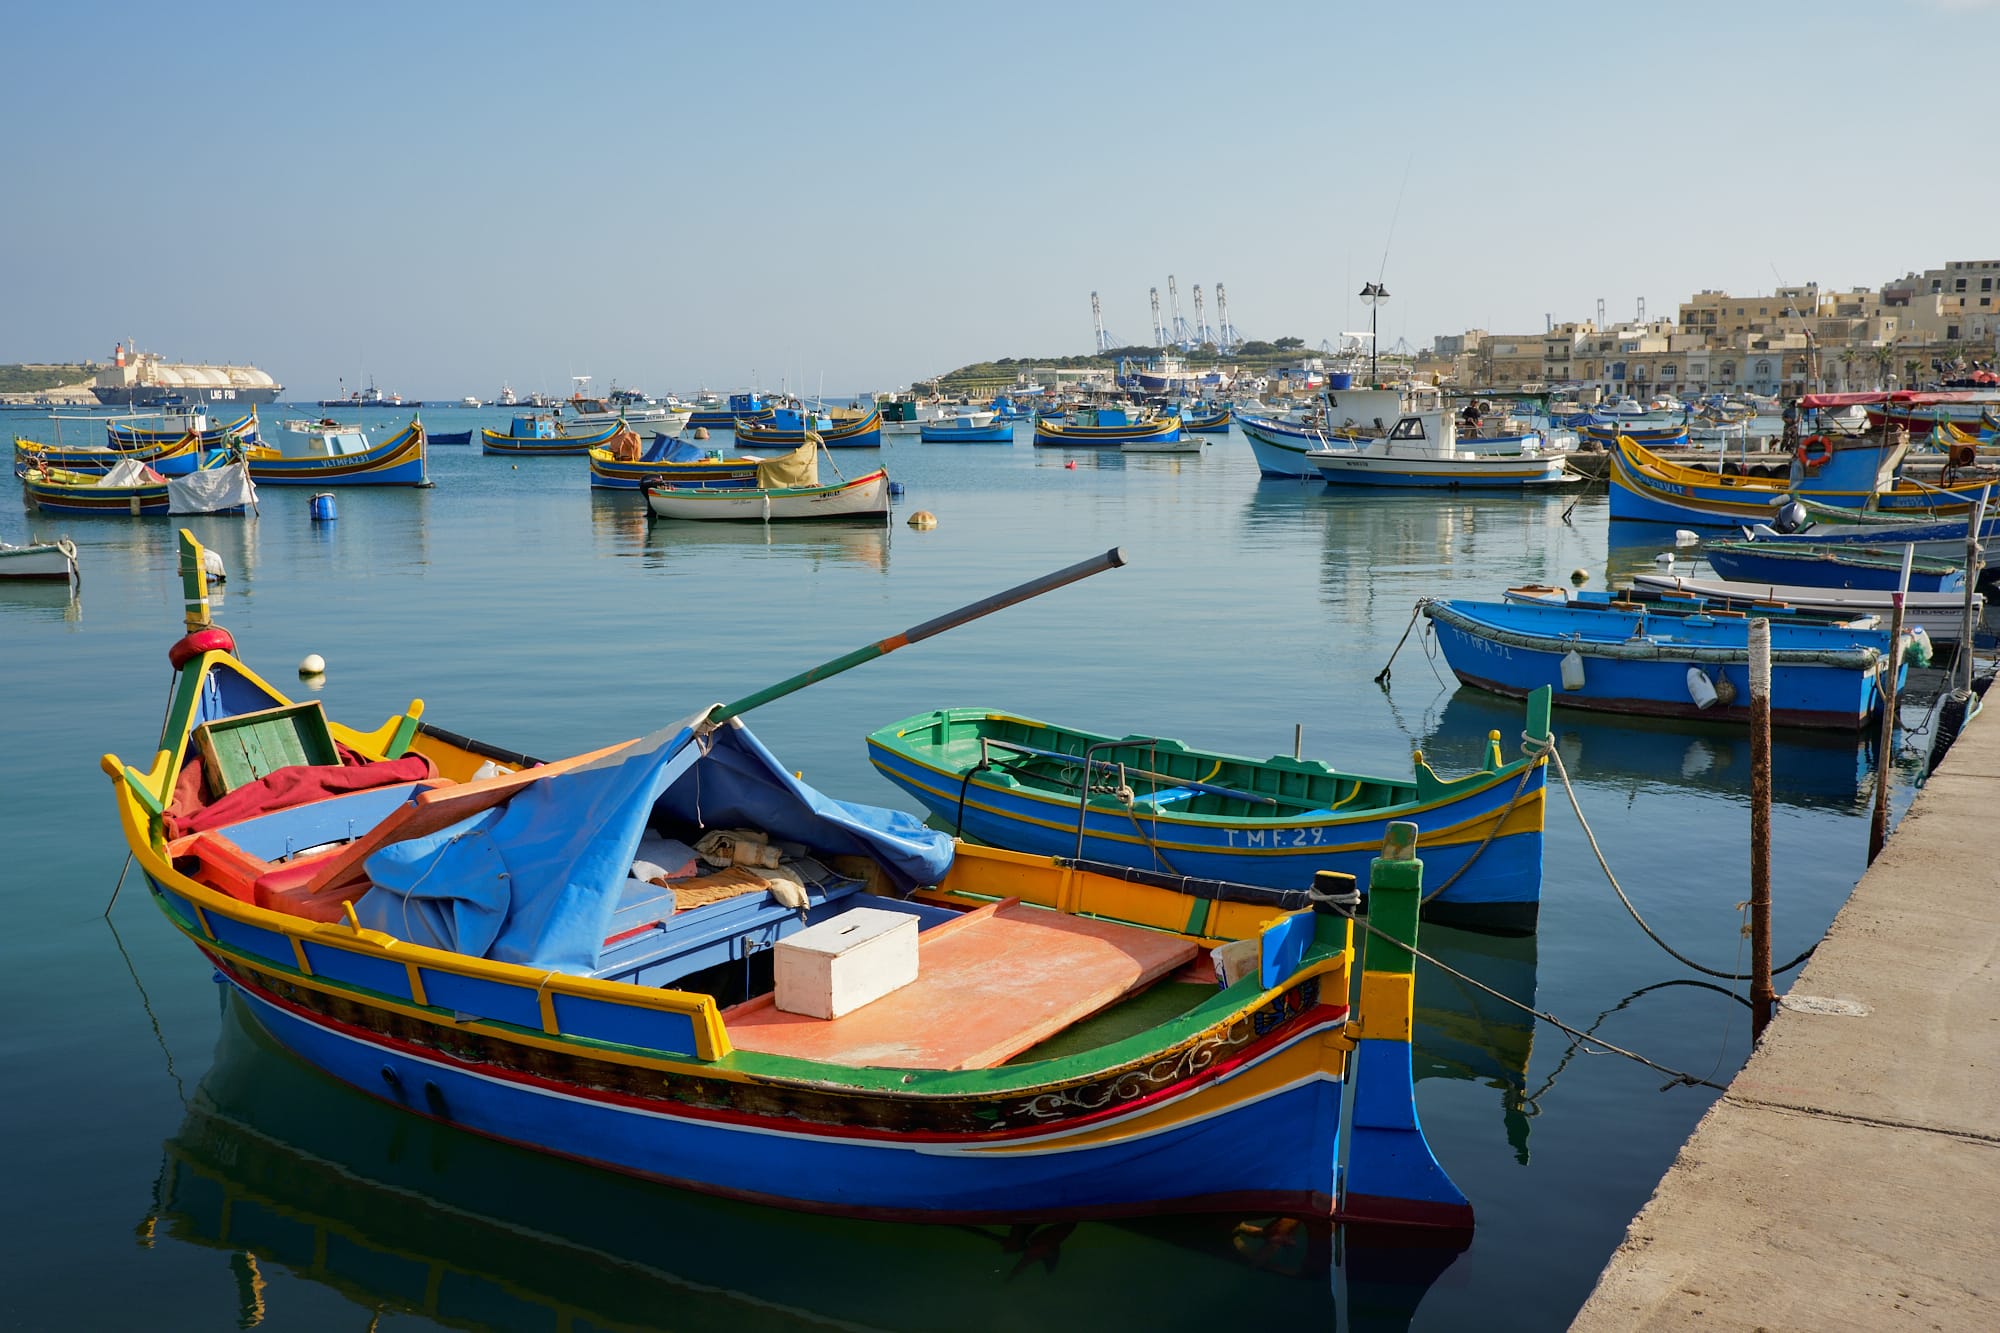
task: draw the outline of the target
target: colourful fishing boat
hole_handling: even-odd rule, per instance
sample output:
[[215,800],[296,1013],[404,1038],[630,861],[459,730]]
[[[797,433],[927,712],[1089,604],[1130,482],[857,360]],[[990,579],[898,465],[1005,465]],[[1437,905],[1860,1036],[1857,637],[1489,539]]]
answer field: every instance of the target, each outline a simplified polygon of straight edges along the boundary
[[[803,1210],[946,1221],[1264,1211],[1446,1228],[1469,1227],[1472,1210],[1432,1157],[1414,1112],[1410,1041],[1417,911],[1424,878],[1412,824],[1394,824],[1370,869],[1371,943],[1351,1006],[1353,879],[1329,874],[1293,891],[1175,882],[954,842],[900,813],[829,800],[797,779],[742,725],[740,713],[833,673],[1123,560],[1116,551],[953,613],[626,744],[545,764],[429,726],[420,700],[371,730],[332,724],[317,701],[294,703],[235,656],[231,636],[209,622],[200,545],[182,533],[187,634],[169,652],[177,677],[159,747],[143,768],[102,758],[129,847],[158,907],[271,1037],[310,1064],[383,1100],[455,1127],[675,1186]],[[776,956],[773,980],[744,965],[754,952]],[[1342,1160],[1343,1093],[1358,1090]]]
[[[1749,722],[1748,618],[1736,613],[1673,615],[1642,606],[1587,608],[1553,605],[1428,599],[1420,605],[1454,674],[1465,684],[1518,698],[1549,686],[1562,706],[1613,712],[1745,723]],[[1905,648],[1919,642],[1912,633],[1892,650],[1888,630],[1788,622],[1771,617],[1770,717],[1776,725],[1851,730],[1865,726],[1881,703],[1880,676],[1889,669],[1900,670]]]
[[1187,432],[1202,433],[1227,434],[1234,418],[1233,408],[1227,403],[1219,408],[1211,409],[1200,407],[1182,414],[1183,430]]
[[752,424],[768,423],[775,415],[775,408],[765,402],[761,394],[754,391],[723,396],[712,394],[697,396],[685,428],[732,428],[739,423]]
[[80,473],[54,468],[25,469],[19,475],[27,504],[45,514],[111,517],[146,517],[185,514],[240,515],[255,504],[255,489],[244,462],[216,460],[211,466],[185,476],[169,478],[136,461],[128,461],[105,473]]
[[1528,708],[1526,757],[1503,763],[1497,732],[1489,744],[1484,770],[1454,779],[1440,778],[1417,753],[1412,780],[1362,776],[1289,755],[1258,760],[1151,737],[1116,738],[977,707],[914,714],[868,735],[869,759],[884,776],[919,800],[945,828],[979,842],[1040,855],[1084,857],[1153,873],[1290,888],[1309,883],[1319,869],[1362,874],[1390,821],[1417,818],[1426,829],[1425,860],[1441,885],[1423,905],[1426,921],[1512,933],[1534,930],[1541,888],[1548,691],[1541,691]]
[[231,443],[254,444],[258,442],[258,419],[255,413],[218,423],[202,411],[169,412],[145,417],[107,420],[105,424],[108,447],[128,451],[172,445],[192,433],[202,447]]
[[1037,418],[1033,442],[1037,446],[1098,447],[1118,448],[1128,440],[1168,442],[1179,438],[1182,431],[1181,418],[1175,415],[1157,415],[1146,409],[1108,406],[1081,408],[1071,411],[1063,419]]
[[203,447],[191,432],[170,443],[125,449],[101,445],[81,446],[54,444],[18,437],[14,440],[14,462],[16,471],[33,468],[52,468],[73,472],[105,474],[123,462],[134,461],[143,463],[162,476],[184,475],[197,469],[206,455],[223,446]]
[[1812,435],[1799,445],[1799,480],[1737,475],[1670,462],[1626,437],[1620,437],[1610,451],[1610,513],[1613,520],[1635,520],[1698,526],[1768,524],[1778,508],[1796,496],[1837,508],[1874,510],[1877,517],[1902,514],[1914,519],[1963,516],[1984,487],[1994,484],[1992,476],[1961,477],[1942,487],[1895,480],[1908,444]]
[[607,445],[621,428],[617,423],[576,432],[567,431],[561,422],[549,415],[514,416],[505,432],[483,427],[480,432],[482,452],[488,454],[542,456],[585,455],[593,448]]
[[323,423],[301,423],[302,429],[282,431],[283,448],[263,446],[244,451],[250,474],[259,484],[315,486],[402,486],[428,487],[426,434],[422,425],[414,416],[408,426],[384,443],[372,444],[362,427]]
[[879,409],[871,408],[858,410],[842,409],[807,414],[793,409],[778,410],[765,422],[736,421],[735,437],[739,447],[796,449],[803,443],[809,430],[817,435],[824,447],[872,448],[881,446],[882,418]]
[[726,458],[720,453],[674,437],[660,436],[642,449],[628,446],[620,451],[615,440],[609,445],[592,447],[588,454],[591,487],[600,489],[639,490],[652,483],[676,486],[754,486],[760,460],[753,457]]

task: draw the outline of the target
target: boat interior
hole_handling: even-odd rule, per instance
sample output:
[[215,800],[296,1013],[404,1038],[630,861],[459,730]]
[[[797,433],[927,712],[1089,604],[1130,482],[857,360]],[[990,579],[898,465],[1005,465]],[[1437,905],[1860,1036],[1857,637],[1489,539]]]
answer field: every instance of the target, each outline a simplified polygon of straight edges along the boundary
[[[986,1068],[1093,1048],[1171,1020],[1219,994],[1212,947],[1239,939],[1253,961],[1280,948],[1296,963],[1312,931],[1287,930],[1278,909],[1212,904],[1197,935],[1180,894],[1150,920],[1120,919],[1120,905],[1037,883],[1048,862],[987,849],[962,849],[939,885],[901,893],[878,861],[742,824],[740,800],[704,822],[688,818],[684,775],[654,805],[584,977],[712,997],[734,1049],[853,1065],[945,1070]],[[208,671],[198,725],[190,727],[165,816],[166,852],[177,872],[243,903],[292,917],[447,950],[458,948],[436,909],[375,890],[368,859],[396,845],[465,836],[466,823],[542,783],[620,750],[617,746],[546,764],[419,724],[400,758],[372,759],[352,746],[358,734],[329,726],[316,701],[270,707],[253,679],[220,667]],[[833,1018],[780,1007],[778,945],[827,922],[913,924],[915,979]],[[443,1002],[444,979],[425,967],[432,1004]],[[983,879],[963,869],[968,856],[992,858]],[[1347,801],[1371,794],[1344,778]],[[1175,799],[1157,784],[1148,799]]]

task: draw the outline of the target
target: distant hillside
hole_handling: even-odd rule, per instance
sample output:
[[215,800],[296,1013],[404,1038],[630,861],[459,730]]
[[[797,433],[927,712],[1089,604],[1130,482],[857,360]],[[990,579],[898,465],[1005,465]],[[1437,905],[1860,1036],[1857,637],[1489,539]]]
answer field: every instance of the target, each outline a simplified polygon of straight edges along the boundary
[[103,368],[95,363],[66,364],[0,364],[0,393],[37,393],[86,383]]
[[[1120,359],[1143,363],[1161,355],[1161,349],[1149,346],[1127,346],[1096,355],[1007,358],[970,364],[928,381],[942,393],[955,394],[988,391],[1014,384],[1019,376],[1044,368],[1114,370]],[[1251,372],[1264,372],[1318,353],[1309,352],[1302,338],[1288,337],[1269,342],[1255,341],[1243,344],[1228,356],[1218,356],[1212,349],[1184,354],[1184,359],[1189,368],[1202,371],[1222,367]]]

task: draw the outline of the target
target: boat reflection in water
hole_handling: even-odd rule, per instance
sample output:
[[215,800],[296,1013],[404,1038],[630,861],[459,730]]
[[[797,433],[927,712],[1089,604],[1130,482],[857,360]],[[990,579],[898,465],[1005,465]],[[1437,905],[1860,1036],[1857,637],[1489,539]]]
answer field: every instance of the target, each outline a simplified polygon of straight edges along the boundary
[[[1551,722],[1556,744],[1572,782],[1580,789],[1608,790],[1630,799],[1647,790],[1698,790],[1750,800],[1751,741],[1746,728],[1634,716],[1614,718],[1558,709]],[[1859,810],[1871,793],[1875,748],[1872,731],[1862,736],[1786,728],[1772,732],[1773,805],[1804,809]],[[1482,753],[1488,732],[1498,730],[1504,738],[1519,734],[1519,703],[1462,687],[1448,699],[1423,748],[1434,763],[1445,766]],[[1551,776],[1552,801],[1558,780]]]
[[[173,1242],[228,1252],[238,1286],[240,1327],[286,1318],[270,1268],[329,1288],[369,1312],[412,1314],[451,1327],[642,1329],[838,1326],[880,1328],[1230,1326],[1238,1321],[1248,1283],[1259,1283],[1253,1306],[1284,1328],[1335,1327],[1337,1277],[1331,1228],[1278,1219],[1167,1218],[1117,1225],[920,1226],[856,1221],[785,1212],[682,1192],[517,1149],[410,1115],[321,1076],[276,1047],[235,1001],[227,1001],[215,1062],[193,1093],[181,1128],[165,1145],[153,1210],[137,1230],[143,1246]],[[1413,1248],[1400,1227],[1390,1247],[1350,1228],[1341,1240],[1351,1327],[1403,1328],[1430,1285],[1462,1250]]]
[[[1504,936],[1426,925],[1422,943],[1423,952],[1471,981],[1450,975],[1426,959],[1418,960],[1412,1048],[1413,1071],[1416,1081],[1435,1078],[1477,1082],[1497,1091],[1507,1143],[1519,1165],[1529,1164],[1529,1121],[1536,1112],[1525,1091],[1536,1020],[1523,1006],[1534,1007],[1538,957],[1536,936]],[[1482,983],[1501,995],[1489,994],[1473,982]]]
[[714,558],[737,553],[786,559],[803,558],[816,565],[823,562],[863,566],[886,574],[889,565],[890,529],[879,516],[863,521],[822,520],[814,523],[650,523],[644,535],[642,552],[649,566],[665,565],[692,557]]

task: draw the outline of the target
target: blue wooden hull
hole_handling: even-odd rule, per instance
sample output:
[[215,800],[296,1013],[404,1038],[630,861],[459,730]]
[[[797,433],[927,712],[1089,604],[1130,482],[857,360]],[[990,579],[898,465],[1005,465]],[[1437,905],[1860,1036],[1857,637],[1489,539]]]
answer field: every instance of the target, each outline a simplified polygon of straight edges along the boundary
[[[1704,550],[1704,557],[1719,576],[1732,581],[1863,590],[1894,591],[1900,583],[1900,567],[1887,567],[1879,561],[1886,553],[1875,543],[1866,548],[1878,556],[1876,563],[1849,563],[1815,552],[1795,550],[1773,543],[1768,550],[1745,551],[1739,547]],[[1907,589],[1912,592],[1963,591],[1966,576],[1961,568],[1948,574],[1913,569]]]
[[1163,421],[1158,420],[1118,426],[1073,426],[1050,420],[1037,421],[1033,443],[1040,446],[1083,447],[1118,447],[1127,441],[1170,443],[1180,439],[1183,427],[1178,417]]
[[1216,413],[1197,416],[1188,416],[1183,418],[1183,430],[1190,433],[1227,434],[1233,419],[1233,409],[1226,408]]
[[[969,1221],[1103,1215],[1222,1206],[1328,1212],[1333,1198],[1342,1082],[1323,1076],[1153,1134],[1079,1136],[1067,1119],[1042,1135],[1010,1126],[991,1143],[939,1142],[926,1136],[827,1128],[813,1132],[801,1122],[676,1109],[671,1103],[467,1063],[311,1012],[228,974],[265,1030],[300,1058],[357,1089],[462,1129],[671,1185],[787,1207],[874,1217]],[[1341,1019],[1286,1034],[1245,1063],[1239,1077],[1251,1083],[1260,1063],[1283,1056],[1299,1042],[1320,1042],[1343,1025]]]
[[964,444],[1012,444],[1014,440],[1014,424],[1012,420],[998,419],[987,426],[954,426],[929,422],[919,423],[920,440],[925,443]]
[[[1425,607],[1446,660],[1460,682],[1514,698],[1551,685],[1557,705],[1608,712],[1744,723],[1749,721],[1747,619],[1713,621],[1714,632],[1682,630],[1679,617],[1557,607],[1438,601]],[[1888,652],[1887,632],[1772,623],[1771,716],[1775,725],[1851,730],[1864,726],[1880,705],[1879,661],[1863,661],[1865,648]],[[1690,694],[1689,669],[1698,666],[1719,686],[1726,678],[1733,699],[1702,708]],[[1583,685],[1573,690],[1563,687],[1562,660],[1573,649],[1583,659]],[[1816,660],[1846,655],[1852,662]]]
[[[851,421],[839,422],[827,428],[815,430],[824,448],[876,448],[881,446],[882,418],[879,411],[871,410],[865,417]],[[735,429],[738,445],[748,448],[779,448],[796,449],[805,442],[805,430],[753,424],[739,419]]]

